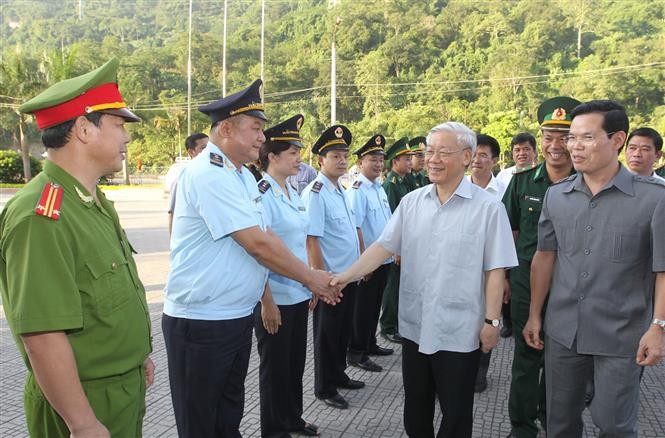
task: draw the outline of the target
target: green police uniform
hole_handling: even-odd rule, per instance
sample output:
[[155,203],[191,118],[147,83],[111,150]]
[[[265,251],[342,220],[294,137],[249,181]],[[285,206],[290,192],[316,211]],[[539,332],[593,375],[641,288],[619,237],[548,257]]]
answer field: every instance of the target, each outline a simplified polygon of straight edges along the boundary
[[[142,421],[145,411],[145,373],[143,365],[151,350],[150,319],[143,285],[140,281],[130,245],[113,206],[97,187],[95,200],[79,181],[56,164],[47,160],[42,171],[10,200],[0,215],[0,292],[8,323],[28,370],[24,396],[24,405],[29,435],[37,437],[70,437],[70,432],[62,419],[47,401],[35,378],[21,338],[25,334],[45,332],[63,332],[69,341],[82,387],[97,419],[116,437],[139,437],[142,433]],[[141,120],[127,109],[115,83],[118,61],[114,59],[93,72],[58,83],[23,105],[20,111],[34,114],[39,129],[47,129],[92,112],[100,112],[122,117],[129,122]]]
[[[430,183],[427,177],[425,169],[421,169],[420,171],[415,171],[413,170],[405,176],[410,191],[423,187]],[[413,137],[409,142],[411,149],[414,153],[424,153],[425,147],[426,137]]]
[[[519,266],[510,270],[511,303],[511,315],[515,344],[509,401],[509,412],[513,436],[520,438],[534,438],[539,434],[535,421],[537,417],[544,426],[545,414],[545,386],[543,367],[544,363],[543,352],[529,347],[522,336],[522,331],[528,319],[530,302],[530,264],[536,250],[538,238],[538,222],[545,193],[552,183],[548,175],[545,161],[535,167],[514,174],[503,198],[510,222],[512,230],[517,232],[516,249],[519,262]],[[543,129],[567,131],[570,124],[569,113],[578,102],[569,98],[553,98],[542,104],[539,110],[539,121]],[[571,174],[575,172],[571,167]]]
[[[385,335],[393,335],[398,333],[398,304],[400,277],[400,266],[391,262],[388,273],[387,281],[382,300],[382,310],[380,318],[381,333]],[[411,191],[407,176],[402,177],[391,170],[386,176],[383,186],[388,198],[390,208],[393,214],[402,198]],[[386,162],[391,164],[391,160],[399,156],[412,153],[408,143],[408,139],[402,138],[390,147],[386,152]]]
[[[113,206],[98,188],[98,205],[80,183],[58,166],[46,160],[42,172],[12,198],[0,216],[0,290],[8,322],[27,367],[31,368],[19,335],[37,332],[64,331],[67,335],[76,360],[79,377],[97,418],[110,430],[112,436],[132,437],[141,435],[145,388],[142,364],[150,352],[150,320],[144,289],[139,279],[131,248]],[[25,407],[30,436],[69,437],[69,430],[44,397],[30,371],[25,386]],[[62,193],[62,200],[57,209],[57,219],[37,214],[35,206],[52,182]]]

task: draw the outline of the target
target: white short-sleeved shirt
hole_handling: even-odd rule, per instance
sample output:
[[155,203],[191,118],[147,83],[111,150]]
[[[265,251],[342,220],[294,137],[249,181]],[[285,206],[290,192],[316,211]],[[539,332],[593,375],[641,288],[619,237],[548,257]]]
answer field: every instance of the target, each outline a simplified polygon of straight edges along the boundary
[[[496,176],[495,178],[492,174],[490,181],[484,189],[487,192],[493,195],[500,201],[501,201],[505,192],[507,188],[507,184],[502,183]],[[472,183],[471,175],[467,175],[468,181]]]
[[404,197],[377,242],[390,252],[401,255],[401,276],[399,294],[399,333],[419,345],[419,351],[425,354],[432,354],[439,351],[469,352],[479,348],[479,335],[485,319],[485,296],[484,273],[490,270],[517,266],[517,259],[510,224],[503,204],[492,195],[463,178],[447,203],[441,204],[434,184],[415,190]]
[[240,245],[231,236],[233,232],[253,227],[265,228],[262,199],[253,176],[245,167],[236,168],[217,146],[209,142],[205,149],[184,169],[178,180],[178,201],[175,206],[171,242],[171,268],[165,290],[164,313],[173,317],[209,320],[224,320],[241,318],[250,315],[262,295],[267,278],[267,269],[261,265]]
[[[284,243],[294,255],[304,263],[308,264],[306,245],[307,230],[309,222],[309,218],[304,205],[295,188],[287,183],[286,186],[289,192],[288,198],[279,185],[268,173],[264,173],[264,178],[257,184],[263,198],[263,206],[266,218],[266,222],[272,231],[281,238]],[[273,299],[277,305],[293,305],[311,299],[311,292],[299,282],[270,271],[268,279]]]
[[347,196],[340,186],[336,186],[323,174],[319,173],[316,179],[309,184],[302,192],[302,198],[307,210],[310,220],[307,234],[318,238],[326,270],[334,272],[342,272],[360,257],[358,236],[356,227],[355,216]]
[[[362,174],[359,174],[355,182],[346,191],[352,206],[355,216],[358,225],[362,232],[365,248],[367,248],[376,241],[384,229],[389,220],[392,215],[387,195],[378,178],[372,182]],[[388,259],[384,263],[390,263],[392,259]]]

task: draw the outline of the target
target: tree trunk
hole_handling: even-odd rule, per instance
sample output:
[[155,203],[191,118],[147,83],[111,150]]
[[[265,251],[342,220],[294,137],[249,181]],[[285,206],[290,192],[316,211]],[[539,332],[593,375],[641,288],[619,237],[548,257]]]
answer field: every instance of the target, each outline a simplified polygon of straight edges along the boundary
[[26,140],[25,135],[25,124],[24,117],[22,114],[19,119],[19,137],[21,152],[23,167],[24,179],[26,183],[30,181],[32,177],[31,171],[30,160],[30,156],[29,145]]

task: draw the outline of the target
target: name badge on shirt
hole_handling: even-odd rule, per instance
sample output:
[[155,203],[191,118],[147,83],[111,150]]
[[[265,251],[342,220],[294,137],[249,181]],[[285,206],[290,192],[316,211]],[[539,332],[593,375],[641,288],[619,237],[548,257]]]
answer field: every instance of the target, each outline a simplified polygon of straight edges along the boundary
[[533,202],[538,202],[538,203],[542,202],[542,199],[537,197],[526,195],[525,196],[525,200]]
[[304,206],[300,206],[299,205],[298,210],[302,212],[306,211],[305,207]]

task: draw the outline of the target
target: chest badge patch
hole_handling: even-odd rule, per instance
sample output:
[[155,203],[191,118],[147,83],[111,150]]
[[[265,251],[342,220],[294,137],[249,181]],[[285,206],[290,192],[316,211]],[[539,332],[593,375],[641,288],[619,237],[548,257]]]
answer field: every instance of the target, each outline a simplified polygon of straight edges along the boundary
[[60,211],[60,207],[63,195],[63,189],[60,185],[49,182],[45,185],[37,206],[36,205],[35,213],[49,218],[55,220],[59,220]]

